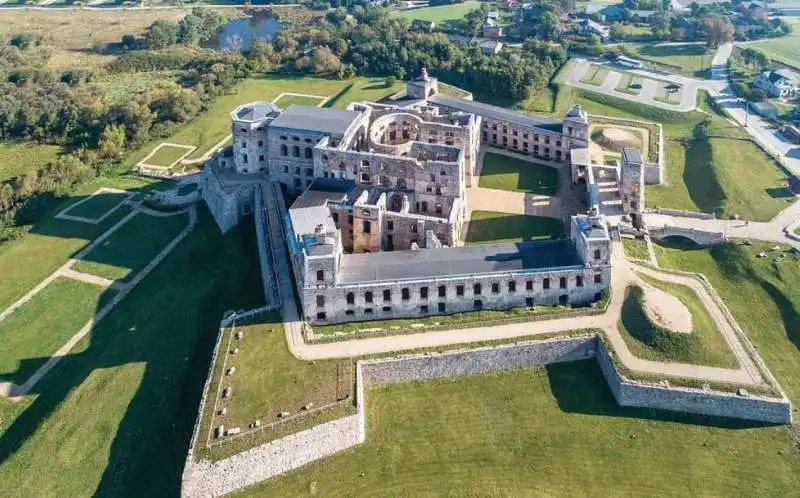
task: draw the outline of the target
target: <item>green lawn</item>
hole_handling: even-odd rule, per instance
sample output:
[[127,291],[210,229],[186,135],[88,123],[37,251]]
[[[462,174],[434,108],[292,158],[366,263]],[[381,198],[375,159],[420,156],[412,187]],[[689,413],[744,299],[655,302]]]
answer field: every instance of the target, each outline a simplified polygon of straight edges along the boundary
[[690,334],[670,331],[652,322],[646,314],[643,307],[643,290],[639,287],[628,287],[622,309],[619,329],[628,347],[636,357],[658,361],[669,361],[730,368],[734,368],[738,365],[736,359],[697,295],[692,289],[682,285],[663,282],[642,277],[646,282],[671,294],[687,307],[692,317],[692,330]]
[[678,86],[667,82],[659,81],[655,96],[655,100],[661,102],[674,105],[679,105],[681,101],[682,89]]
[[222,235],[208,212],[202,209],[199,224],[191,234],[95,328],[92,335],[37,385],[36,394],[16,404],[0,399],[0,496],[30,497],[69,496],[178,496],[182,469],[220,319],[225,310],[257,307],[264,304],[254,227],[248,222]]
[[617,407],[596,363],[592,360],[488,375],[394,385],[367,390],[366,443],[249,488],[238,496],[363,496],[375,494],[413,496],[786,496],[794,494],[800,462],[786,427],[759,428],[738,423],[673,415],[658,411]]
[[0,273],[2,280],[0,287],[0,308],[4,309],[25,294],[64,263],[90,241],[100,235],[130,212],[130,207],[122,206],[99,224],[90,224],[56,219],[51,217],[70,204],[93,193],[100,187],[112,187],[142,192],[171,182],[156,181],[144,178],[127,176],[113,179],[100,178],[81,187],[77,193],[66,199],[63,204],[54,208],[49,216],[43,217],[23,238],[0,245]]
[[645,44],[638,46],[630,46],[634,57],[651,63],[669,65],[672,71],[698,77],[709,77],[707,71],[710,67],[714,54],[702,44],[670,45]]
[[580,81],[583,83],[592,85],[597,86],[601,86],[605,81],[609,73],[608,69],[604,67],[593,64],[590,64],[589,68]]
[[526,215],[518,215],[498,212],[482,211],[475,210],[471,213],[466,240],[467,245],[504,242],[515,242],[531,240],[543,240],[560,238],[564,236],[564,227],[561,220],[554,218]]
[[787,64],[796,68],[800,68],[800,53],[797,49],[800,42],[800,20],[793,23],[794,31],[788,36],[750,43],[744,46],[750,48],[754,48],[759,50],[769,57]]
[[557,194],[558,178],[557,168],[531,162],[499,154],[486,153],[479,180],[479,187],[531,193],[541,195],[553,196]]
[[166,217],[151,216],[143,213],[138,213],[124,224],[107,239],[84,256],[74,267],[78,271],[114,280],[127,280],[131,278],[143,268],[169,244],[188,224],[188,215],[184,214]]
[[[260,420],[263,425],[279,421],[278,413],[287,412],[293,416],[304,413],[303,406],[311,403],[318,408],[352,396],[354,381],[354,365],[351,359],[338,360],[302,361],[293,356],[288,350],[280,315],[275,312],[257,317],[245,324],[237,325],[236,330],[244,333],[242,340],[232,339],[231,348],[239,348],[239,354],[228,356],[227,368],[233,366],[237,371],[231,375],[224,375],[223,368],[224,357],[233,329],[227,328],[222,339],[223,348],[219,353],[214,369],[214,377],[209,386],[208,404],[204,413],[199,446],[204,446],[210,429],[222,425],[226,427],[240,427],[244,433],[253,420]],[[273,430],[267,429],[236,447],[238,441],[210,449],[202,448],[202,457],[220,458],[267,441],[281,434],[285,425],[295,431],[320,423],[320,418],[335,418],[343,416],[348,406],[331,408],[332,417],[326,413],[307,415],[300,420],[282,424]],[[224,388],[230,387],[233,393],[227,398],[217,397],[221,378]],[[226,408],[226,415],[215,414],[213,410],[216,399],[218,409]],[[354,409],[351,402],[348,409]],[[233,452],[227,446],[234,446]]]
[[92,284],[65,278],[60,278],[53,281],[15,312],[0,323],[0,343],[4,345],[0,350],[0,380],[6,380],[21,384],[26,380],[54,353],[71,337],[113,296],[113,292]]
[[325,97],[309,97],[293,95],[285,95],[279,99],[276,103],[279,107],[285,108],[291,105],[295,105],[318,106],[321,102],[325,100]]
[[641,91],[642,80],[645,79],[634,75],[630,73],[621,73],[622,75],[620,80],[615,89],[617,91],[634,95],[638,95]]
[[466,13],[481,6],[479,1],[467,1],[462,3],[456,4],[397,11],[393,13],[394,16],[406,18],[410,21],[417,19],[432,21],[438,24],[447,21],[461,20]]
[[121,202],[127,198],[126,194],[114,192],[100,192],[91,196],[84,202],[77,203],[68,209],[64,214],[73,216],[84,217],[90,219],[99,219],[106,213],[117,206]]
[[146,161],[147,164],[157,166],[168,167],[177,161],[189,151],[190,149],[168,145],[161,145]]
[[285,75],[267,75],[245,79],[230,92],[216,99],[208,111],[186,124],[176,129],[175,133],[169,137],[148,142],[129,154],[124,161],[125,165],[131,168],[153,150],[155,146],[164,141],[198,147],[186,158],[191,159],[200,157],[216,144],[230,134],[230,113],[236,106],[253,101],[270,101],[285,92],[304,93],[314,95],[335,95],[326,105],[341,108],[346,107],[350,102],[366,100],[376,101],[397,92],[402,86],[402,82],[398,82],[394,87],[386,89],[383,78],[356,78],[344,81],[319,78]]
[[4,142],[0,142],[0,182],[2,182],[21,175],[30,171],[36,171],[55,158],[62,150],[61,146],[51,145],[41,145],[30,143]]
[[635,239],[625,238],[621,238],[622,243],[626,257],[634,259],[649,261],[650,257],[645,240],[636,238]]

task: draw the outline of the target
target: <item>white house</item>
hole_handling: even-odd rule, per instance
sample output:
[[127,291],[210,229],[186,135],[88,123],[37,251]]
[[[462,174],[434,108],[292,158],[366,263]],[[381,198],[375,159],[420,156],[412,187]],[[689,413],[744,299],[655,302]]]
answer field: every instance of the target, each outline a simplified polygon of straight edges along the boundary
[[582,19],[579,23],[579,32],[582,34],[594,34],[599,36],[603,42],[609,41],[607,40],[610,39],[610,28],[606,26],[594,21],[590,19]]
[[772,97],[791,98],[795,97],[798,92],[798,84],[790,70],[783,69],[775,70],[765,71],[757,75],[754,80],[755,86],[763,90]]
[[484,40],[479,43],[479,46],[484,55],[495,55],[501,52],[504,43],[498,41],[492,40]]

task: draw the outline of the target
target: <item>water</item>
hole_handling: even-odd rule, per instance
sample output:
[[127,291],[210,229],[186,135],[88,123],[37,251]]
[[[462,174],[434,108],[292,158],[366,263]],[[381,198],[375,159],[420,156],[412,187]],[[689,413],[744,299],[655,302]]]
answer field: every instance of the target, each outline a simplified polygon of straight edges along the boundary
[[208,48],[213,48],[226,51],[238,51],[240,52],[249,50],[253,42],[259,39],[272,40],[282,26],[274,16],[257,15],[252,17],[232,20],[222,25],[218,34],[211,38],[205,45]]

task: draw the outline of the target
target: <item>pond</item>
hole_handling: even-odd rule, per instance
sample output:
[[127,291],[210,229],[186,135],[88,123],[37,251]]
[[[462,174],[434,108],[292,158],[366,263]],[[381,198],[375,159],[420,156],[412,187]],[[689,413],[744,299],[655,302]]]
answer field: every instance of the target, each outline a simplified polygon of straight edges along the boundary
[[212,48],[227,51],[237,51],[241,52],[249,50],[253,42],[259,39],[272,40],[282,26],[274,16],[260,15],[250,17],[231,20],[221,26],[218,34],[208,40],[204,45],[208,48]]

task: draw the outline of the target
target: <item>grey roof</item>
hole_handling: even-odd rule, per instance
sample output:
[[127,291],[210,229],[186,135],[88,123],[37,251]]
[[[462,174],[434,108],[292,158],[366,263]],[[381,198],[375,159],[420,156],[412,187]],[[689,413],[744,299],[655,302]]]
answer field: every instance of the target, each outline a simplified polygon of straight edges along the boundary
[[292,205],[289,210],[289,214],[294,232],[299,235],[314,234],[317,226],[321,224],[326,232],[335,231],[336,227],[326,203],[331,202],[341,202],[347,198],[348,194],[355,185],[353,181],[316,179],[309,187]]
[[328,135],[342,136],[359,116],[360,112],[347,110],[298,105],[290,105],[282,114],[271,123],[270,127],[277,127],[310,131],[314,131]]
[[433,278],[440,278],[497,273],[518,272],[530,272],[558,267],[580,266],[582,263],[571,241],[565,239],[554,241],[533,241],[529,242],[482,245],[469,247],[411,250],[343,255],[339,266],[338,283],[345,285],[350,284]]
[[428,99],[431,103],[494,119],[505,121],[523,126],[543,128],[548,130],[561,132],[563,126],[563,122],[551,119],[524,113],[512,111],[504,108],[491,105],[448,96],[440,94],[436,94]]
[[622,152],[622,156],[623,162],[628,163],[635,163],[639,164],[643,163],[642,157],[639,150],[632,148],[623,148]]
[[235,120],[242,121],[259,121],[271,116],[275,116],[279,113],[279,108],[273,104],[268,102],[254,102],[242,105],[233,110],[233,115]]
[[572,164],[576,165],[589,166],[591,163],[590,150],[586,147],[578,147],[570,149],[570,155]]

